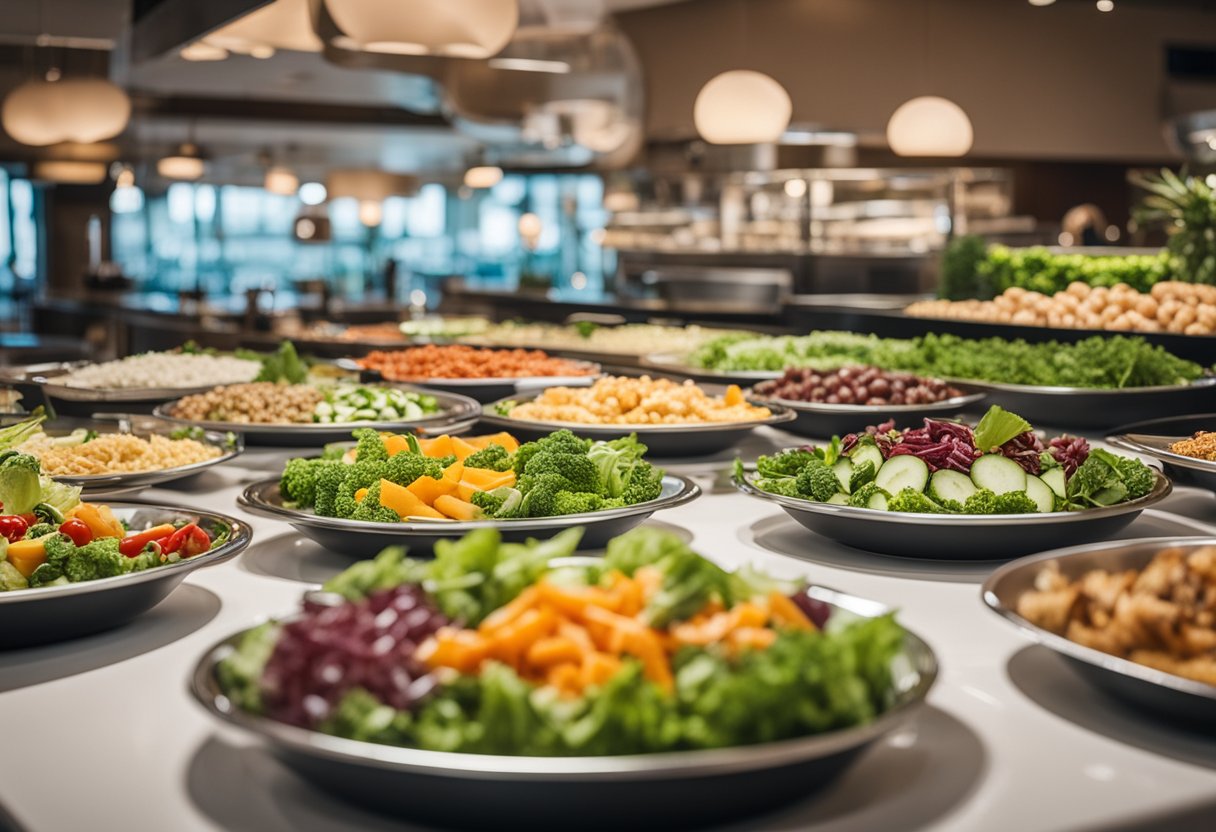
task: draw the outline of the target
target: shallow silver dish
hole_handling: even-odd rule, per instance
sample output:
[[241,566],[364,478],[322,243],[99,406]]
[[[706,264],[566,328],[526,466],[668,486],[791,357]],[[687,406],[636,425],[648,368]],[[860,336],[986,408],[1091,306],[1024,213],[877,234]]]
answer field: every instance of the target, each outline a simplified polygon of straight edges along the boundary
[[987,396],[986,391],[974,390],[963,385],[959,389],[964,395],[929,404],[872,406],[868,405],[819,403],[767,397],[752,390],[748,394],[749,400],[771,407],[775,405],[787,408],[796,414],[794,421],[784,426],[783,429],[802,436],[822,438],[862,431],[868,426],[894,419],[898,428],[919,427],[923,419],[947,417],[976,406]]
[[[481,403],[491,402],[518,393],[526,393],[533,390],[541,390],[553,386],[588,386],[603,374],[599,364],[583,361],[572,362],[589,371],[584,375],[508,377],[494,378],[421,378],[412,380],[407,383],[432,391],[440,391],[467,396]],[[345,358],[336,362],[340,368],[359,371],[361,378],[380,384],[383,376],[377,371],[362,369],[356,360]]]
[[982,589],[983,602],[992,610],[1015,624],[1031,638],[1067,658],[1076,671],[1090,683],[1113,696],[1137,707],[1152,711],[1167,718],[1192,720],[1210,730],[1216,722],[1216,687],[1174,675],[1090,648],[1038,627],[1017,614],[1017,604],[1023,593],[1033,589],[1036,575],[1051,561],[1057,562],[1061,575],[1074,579],[1093,569],[1116,571],[1142,568],[1162,549],[1175,547],[1190,550],[1216,544],[1216,538],[1164,537],[1086,545],[1056,550],[1025,558],[1002,566],[989,577]]
[[[920,637],[908,632],[903,653],[893,667],[897,692],[892,707],[871,724],[792,740],[721,749],[658,754],[591,757],[524,757],[435,752],[348,740],[284,724],[237,709],[221,692],[215,666],[245,633],[237,633],[208,649],[194,669],[190,692],[216,718],[259,736],[284,763],[318,786],[357,804],[444,827],[479,828],[598,829],[683,828],[757,814],[809,795],[833,782],[863,750],[909,722],[922,706],[938,672],[936,656]],[[868,618],[888,612],[881,604],[816,587],[807,592],[837,610]]]
[[284,506],[279,489],[279,478],[263,480],[249,485],[237,500],[244,509],[286,521],[300,532],[330,550],[358,558],[372,557],[389,545],[406,545],[415,553],[430,552],[437,540],[458,537],[471,530],[481,528],[497,528],[506,541],[521,542],[529,538],[543,539],[554,536],[570,526],[581,525],[586,530],[579,547],[585,549],[602,548],[611,539],[636,526],[657,511],[676,507],[696,499],[702,490],[688,478],[667,473],[663,479],[661,496],[657,499],[636,505],[590,513],[544,518],[470,521],[421,520],[398,523],[377,523],[318,516],[311,511]]
[[848,546],[882,554],[933,560],[983,560],[1006,559],[1046,549],[1089,542],[1110,536],[1130,524],[1143,511],[1170,495],[1172,487],[1168,478],[1154,470],[1156,481],[1152,491],[1139,499],[1112,506],[1079,511],[1009,515],[950,515],[895,512],[830,504],[772,494],[753,486],[750,472],[735,486],[744,493],[776,504],[805,528]]
[[[1157,459],[1163,464],[1165,470],[1172,480],[1180,484],[1198,486],[1216,492],[1216,461],[1202,460],[1169,451],[1170,445],[1180,440],[1190,438],[1195,431],[1189,431],[1175,435],[1162,435],[1133,432],[1109,436],[1106,441],[1117,447]],[[1209,417],[1184,417],[1166,422],[1180,422],[1184,419],[1203,419],[1209,430],[1216,430],[1216,413]],[[1145,429],[1168,430],[1176,425],[1163,424]]]
[[[758,427],[769,425],[783,425],[795,419],[795,413],[786,406],[748,400],[770,409],[771,415],[765,419],[745,422],[688,424],[592,425],[552,421],[526,420],[497,414],[497,407],[508,402],[525,403],[540,395],[540,390],[521,396],[511,396],[484,406],[481,422],[509,432],[521,441],[531,441],[544,437],[557,430],[568,429],[577,435],[596,440],[610,440],[633,433],[647,446],[650,457],[688,457],[709,455],[728,449]],[[710,395],[722,395],[726,388],[712,385],[701,385]]]
[[240,433],[248,444],[279,446],[313,446],[350,439],[352,430],[364,428],[398,432],[408,429],[424,433],[460,433],[472,427],[480,413],[480,405],[469,397],[419,388],[413,385],[391,383],[387,382],[380,386],[397,388],[432,396],[438,401],[440,411],[417,419],[383,420],[342,423],[282,423],[260,424],[205,420],[189,420],[172,415],[179,400],[174,400],[157,406],[152,414],[172,424],[199,427],[205,430]]
[[660,371],[665,374],[711,383],[749,385],[762,381],[780,378],[784,374],[784,370],[768,371],[719,371],[694,367],[687,364],[685,355],[673,353],[655,353],[641,357],[640,363],[642,367]]
[[214,538],[221,531],[228,530],[228,540],[212,551],[177,562],[126,575],[58,586],[0,592],[0,648],[14,648],[65,640],[107,630],[125,623],[158,604],[193,571],[229,560],[247,547],[251,539],[250,527],[238,519],[221,514],[177,506],[115,501],[107,503],[118,519],[128,521],[134,527],[181,521],[195,521]]
[[1216,404],[1216,376],[1207,376],[1190,384],[1116,389],[1101,389],[1008,384],[961,379],[951,381],[987,391],[987,400],[1019,415],[1031,422],[1078,429],[1109,429],[1117,425],[1185,413],[1212,409]]
[[[108,388],[98,389],[67,386],[60,381],[65,375],[94,363],[88,361],[43,364],[0,370],[0,381],[22,385],[37,385],[56,411],[64,415],[87,416],[95,412],[134,411],[149,412],[155,404],[181,397],[208,391],[217,385],[181,387],[159,387],[118,389]],[[230,383],[243,383],[240,379]]]

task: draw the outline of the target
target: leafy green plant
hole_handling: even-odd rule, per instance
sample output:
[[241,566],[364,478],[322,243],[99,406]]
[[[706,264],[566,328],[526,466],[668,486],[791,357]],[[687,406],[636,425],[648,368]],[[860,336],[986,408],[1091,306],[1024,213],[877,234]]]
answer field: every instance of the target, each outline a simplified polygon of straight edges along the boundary
[[1176,174],[1168,169],[1162,169],[1160,176],[1133,176],[1133,183],[1149,192],[1136,214],[1138,223],[1164,225],[1170,235],[1167,247],[1172,258],[1177,279],[1195,283],[1216,284],[1216,187],[1216,179]]

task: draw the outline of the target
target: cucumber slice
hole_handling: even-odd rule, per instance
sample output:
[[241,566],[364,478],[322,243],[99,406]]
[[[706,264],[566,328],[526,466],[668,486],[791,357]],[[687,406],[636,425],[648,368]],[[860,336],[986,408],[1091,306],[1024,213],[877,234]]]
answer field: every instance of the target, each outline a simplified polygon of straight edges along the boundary
[[1062,499],[1067,498],[1065,470],[1061,467],[1056,468],[1052,468],[1042,473],[1039,478],[1052,489],[1051,490],[1060,498]]
[[947,469],[943,469],[933,473],[930,479],[928,494],[934,500],[940,503],[947,501],[954,501],[961,504],[978,491],[977,487],[967,475],[957,471]]
[[1000,494],[1018,491],[1025,491],[1027,476],[1025,470],[1013,460],[998,454],[986,454],[974,461],[971,471],[971,479],[977,487],[989,489],[995,494]]
[[850,493],[850,484],[853,468],[853,463],[847,458],[841,458],[831,467],[841,485],[841,489],[846,495]]
[[866,506],[871,509],[882,510],[888,510],[888,501],[887,494],[880,490],[874,492],[869,499]]
[[832,495],[826,502],[833,505],[848,505],[848,497],[844,494],[839,492]]
[[929,479],[929,470],[927,464],[919,458],[911,455],[900,455],[888,459],[878,471],[874,481],[878,487],[891,494],[897,494],[905,488],[911,488],[923,492]]
[[848,455],[854,464],[859,466],[865,462],[869,461],[873,464],[876,471],[880,469],[884,463],[881,451],[874,444],[861,444],[852,449]]
[[1035,503],[1040,513],[1049,513],[1055,511],[1056,495],[1053,489],[1039,477],[1032,475],[1027,475],[1026,493]]

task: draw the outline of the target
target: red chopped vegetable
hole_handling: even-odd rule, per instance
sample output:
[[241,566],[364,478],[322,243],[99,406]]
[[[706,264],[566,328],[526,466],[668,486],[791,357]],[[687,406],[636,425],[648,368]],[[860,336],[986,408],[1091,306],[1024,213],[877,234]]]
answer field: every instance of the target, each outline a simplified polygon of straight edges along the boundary
[[190,523],[177,530],[161,543],[162,553],[167,555],[176,553],[182,558],[188,558],[209,550],[211,546],[210,537],[196,523]]
[[72,517],[59,526],[58,531],[70,538],[75,546],[79,547],[84,546],[91,542],[94,538],[92,530],[82,521]]

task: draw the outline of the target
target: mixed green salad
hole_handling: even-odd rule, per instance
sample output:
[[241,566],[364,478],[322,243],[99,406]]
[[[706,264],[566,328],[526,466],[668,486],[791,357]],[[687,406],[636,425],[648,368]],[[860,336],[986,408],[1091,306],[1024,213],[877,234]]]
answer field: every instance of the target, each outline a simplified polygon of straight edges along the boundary
[[214,539],[195,522],[164,523],[134,530],[115,516],[108,506],[80,501],[80,488],[64,485],[41,475],[38,457],[9,450],[0,454],[0,592],[81,582],[140,571],[205,553],[226,541],[222,535]]
[[903,649],[904,632],[891,615],[862,619],[811,598],[800,583],[783,582],[749,570],[728,573],[667,532],[643,527],[612,540],[605,558],[591,566],[559,565],[577,547],[582,531],[576,526],[545,542],[502,543],[497,532],[486,528],[436,545],[435,560],[412,560],[395,548],[353,566],[323,586],[327,595],[309,595],[297,617],[248,630],[216,667],[222,691],[237,707],[287,723],[351,739],[439,751],[532,756],[611,755],[726,747],[783,740],[869,723],[892,705],[897,693],[890,665]]
[[1115,505],[1144,497],[1156,486],[1156,473],[1138,460],[1091,447],[1081,437],[1059,436],[1044,443],[1025,420],[994,405],[974,428],[956,422],[926,419],[923,427],[895,431],[892,421],[820,447],[808,446],[758,458],[754,476],[746,475],[741,461],[736,461],[736,478],[769,493],[830,504],[888,511],[935,514],[1003,515],[1075,511]]
[[353,432],[356,444],[353,450],[341,445],[331,447],[319,458],[296,458],[288,461],[280,480],[280,495],[289,507],[311,509],[319,516],[378,522],[536,518],[570,515],[624,507],[657,499],[662,493],[663,472],[644,459],[647,448],[632,435],[609,441],[590,441],[563,429],[522,446],[507,433],[478,437],[441,437],[426,439],[362,429]]
[[779,371],[793,366],[828,370],[857,364],[911,372],[930,377],[984,381],[1014,384],[1109,389],[1187,384],[1206,374],[1203,366],[1177,357],[1137,336],[1096,336],[1073,343],[1011,341],[999,338],[972,340],[950,335],[931,334],[907,340],[832,331],[817,331],[805,336],[721,337],[688,355],[690,366],[723,372]]

